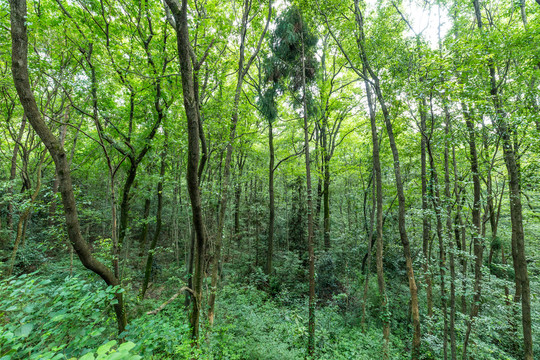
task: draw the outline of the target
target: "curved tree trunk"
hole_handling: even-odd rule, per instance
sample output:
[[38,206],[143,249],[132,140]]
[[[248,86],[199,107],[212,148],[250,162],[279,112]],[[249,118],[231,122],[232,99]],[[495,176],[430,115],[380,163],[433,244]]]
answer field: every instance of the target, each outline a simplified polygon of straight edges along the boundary
[[[25,21],[27,14],[26,0],[13,0],[10,2],[11,10],[12,60],[12,70],[15,86],[21,103],[31,125],[49,151],[54,161],[59,181],[59,186],[63,204],[68,235],[70,241],[83,265],[101,277],[108,285],[115,286],[120,285],[119,281],[109,269],[92,255],[88,243],[82,238],[68,161],[64,149],[44,121],[38,108],[29,82],[27,53],[28,49],[28,40]],[[118,303],[114,305],[119,333],[123,332],[127,323],[122,292],[115,294]]]

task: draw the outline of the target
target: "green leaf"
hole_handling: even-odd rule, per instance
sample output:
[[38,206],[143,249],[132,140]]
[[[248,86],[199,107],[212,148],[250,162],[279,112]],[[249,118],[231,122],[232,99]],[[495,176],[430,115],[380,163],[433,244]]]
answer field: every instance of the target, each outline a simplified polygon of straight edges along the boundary
[[80,360],[94,360],[95,358],[94,354],[91,352],[89,352],[79,359]]
[[132,342],[128,342],[121,344],[118,348],[118,352],[128,352],[136,346],[136,344]]
[[15,335],[21,337],[25,338],[29,336],[32,331],[34,327],[34,324],[30,323],[29,324],[25,324],[15,331]]
[[101,355],[107,353],[117,342],[114,340],[113,340],[99,347],[97,351],[97,355]]
[[109,355],[106,359],[109,360],[114,360],[125,359],[125,355],[129,355],[128,354],[121,352],[116,352],[114,353]]

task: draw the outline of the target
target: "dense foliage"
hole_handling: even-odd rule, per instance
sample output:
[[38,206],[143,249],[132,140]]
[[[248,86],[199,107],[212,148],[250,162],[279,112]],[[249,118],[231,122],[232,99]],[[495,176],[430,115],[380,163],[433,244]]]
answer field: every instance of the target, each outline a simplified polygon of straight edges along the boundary
[[0,360],[17,359],[442,359],[529,360],[540,357],[540,25],[540,1],[464,0],[293,1],[141,0],[0,0],[0,287]]

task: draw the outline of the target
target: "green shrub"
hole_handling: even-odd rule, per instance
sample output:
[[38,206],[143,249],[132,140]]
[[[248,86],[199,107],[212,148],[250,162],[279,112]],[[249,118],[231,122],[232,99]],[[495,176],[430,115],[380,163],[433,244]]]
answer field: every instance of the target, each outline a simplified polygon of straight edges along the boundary
[[36,273],[0,281],[0,359],[47,359],[80,356],[90,349],[99,347],[104,340],[115,336],[116,322],[111,310],[114,301],[114,294],[117,289],[87,282],[79,277],[66,278],[60,284],[55,284]]

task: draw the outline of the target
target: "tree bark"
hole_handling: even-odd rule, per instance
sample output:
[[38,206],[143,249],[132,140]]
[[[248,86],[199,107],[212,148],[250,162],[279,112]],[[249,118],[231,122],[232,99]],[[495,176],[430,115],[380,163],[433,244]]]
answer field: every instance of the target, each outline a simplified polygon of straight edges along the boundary
[[[494,62],[493,57],[488,57],[487,64],[490,82],[490,94],[496,114],[494,123],[501,138],[503,143],[503,155],[509,179],[509,192],[510,212],[512,228],[512,254],[514,262],[514,266],[516,289],[516,303],[521,297],[524,351],[523,358],[526,360],[533,360],[533,349],[531,319],[530,286],[528,277],[524,238],[522,206],[521,200],[520,171],[518,150],[512,142],[512,130],[509,126],[506,119],[506,114],[502,105],[499,93],[499,86],[497,83],[496,68]],[[480,33],[484,39],[483,24],[478,0],[473,0],[476,20]],[[486,51],[490,49],[486,42]]]
[[447,105],[445,102],[444,109],[446,122],[445,125],[445,137],[444,160],[445,182],[446,221],[446,235],[449,246],[450,270],[450,311],[449,328],[451,348],[451,359],[453,360],[457,359],[457,349],[455,327],[456,306],[455,295],[455,282],[456,278],[455,267],[455,250],[454,243],[452,239],[453,235],[452,216],[452,206],[450,186],[449,153],[449,142],[453,139],[453,135],[451,133],[451,122],[449,110]]
[[331,246],[330,237],[330,206],[329,197],[330,195],[329,191],[330,187],[330,155],[325,153],[330,150],[325,148],[324,150],[325,154],[323,155],[323,167],[324,171],[323,178],[323,214],[324,236],[324,245],[326,250],[329,251]]
[[149,227],[148,220],[150,212],[151,199],[149,197],[145,199],[145,202],[143,214],[143,226],[140,237],[139,242],[139,253],[141,257],[143,256],[146,251],[148,238],[148,233]]

